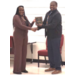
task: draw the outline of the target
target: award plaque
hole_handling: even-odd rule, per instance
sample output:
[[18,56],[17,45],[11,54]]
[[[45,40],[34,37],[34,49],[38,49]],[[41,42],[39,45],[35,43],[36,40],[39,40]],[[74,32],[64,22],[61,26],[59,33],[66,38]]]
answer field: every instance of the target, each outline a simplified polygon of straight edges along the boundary
[[36,25],[44,23],[42,21],[42,17],[35,17],[36,23]]

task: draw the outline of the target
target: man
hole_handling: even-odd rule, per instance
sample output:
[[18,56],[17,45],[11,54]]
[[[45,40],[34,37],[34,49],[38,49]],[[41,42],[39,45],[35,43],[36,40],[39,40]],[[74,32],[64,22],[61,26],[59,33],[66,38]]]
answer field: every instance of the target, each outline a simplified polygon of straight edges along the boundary
[[36,30],[34,31],[41,29],[41,28],[45,28],[45,36],[47,36],[48,50],[48,54],[50,66],[50,68],[45,70],[46,72],[49,71],[53,71],[52,74],[56,74],[61,73],[61,61],[60,48],[60,43],[62,32],[61,20],[61,16],[57,9],[57,2],[56,1],[52,1],[50,4],[50,9],[52,9],[48,12],[47,12],[44,20],[43,25],[38,25],[38,27],[34,29]]

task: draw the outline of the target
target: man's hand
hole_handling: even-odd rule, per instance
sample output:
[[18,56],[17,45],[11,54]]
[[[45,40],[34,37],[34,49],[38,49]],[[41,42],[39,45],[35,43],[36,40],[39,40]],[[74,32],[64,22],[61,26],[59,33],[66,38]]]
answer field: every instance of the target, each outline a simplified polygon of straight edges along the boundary
[[31,28],[31,30],[35,32],[35,31],[39,29],[36,27],[35,28]]
[[43,25],[41,24],[37,24],[37,26],[41,27]]

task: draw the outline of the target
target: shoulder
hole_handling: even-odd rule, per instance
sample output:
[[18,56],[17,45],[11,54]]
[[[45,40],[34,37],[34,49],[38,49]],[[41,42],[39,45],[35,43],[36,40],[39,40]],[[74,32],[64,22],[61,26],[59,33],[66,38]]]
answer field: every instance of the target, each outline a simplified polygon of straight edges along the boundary
[[57,10],[57,15],[60,15],[61,16],[60,12]]
[[61,15],[59,11],[57,10],[54,14],[53,16],[56,17],[61,17]]
[[49,10],[46,14],[46,17],[50,12]]
[[25,16],[25,19],[28,20],[27,16]]
[[27,19],[27,16],[24,17]]
[[17,19],[21,17],[18,15],[14,15],[13,19]]
[[47,15],[51,12],[49,11],[45,14]]
[[47,16],[48,15],[50,11],[48,11],[45,15],[46,18]]

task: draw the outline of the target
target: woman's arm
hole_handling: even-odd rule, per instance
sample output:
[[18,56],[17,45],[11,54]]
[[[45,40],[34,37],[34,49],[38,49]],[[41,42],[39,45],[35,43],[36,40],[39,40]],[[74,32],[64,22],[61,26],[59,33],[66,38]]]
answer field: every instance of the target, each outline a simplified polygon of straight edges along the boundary
[[31,24],[30,22],[31,28],[33,26],[34,22],[33,20]]
[[31,30],[31,27],[30,27],[23,25],[21,21],[19,16],[17,15],[15,15],[13,19],[13,22],[14,26],[19,28],[23,30]]
[[31,21],[33,22],[31,24],[26,16],[25,16],[29,24],[29,27],[32,27],[35,21]]

